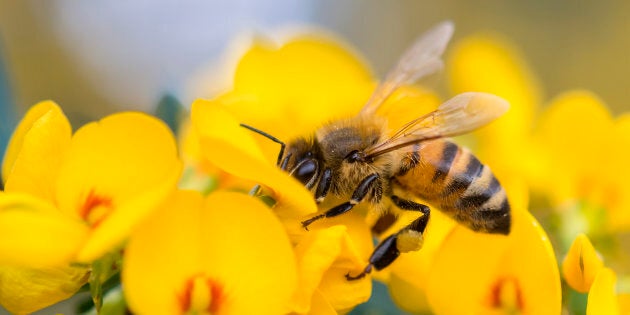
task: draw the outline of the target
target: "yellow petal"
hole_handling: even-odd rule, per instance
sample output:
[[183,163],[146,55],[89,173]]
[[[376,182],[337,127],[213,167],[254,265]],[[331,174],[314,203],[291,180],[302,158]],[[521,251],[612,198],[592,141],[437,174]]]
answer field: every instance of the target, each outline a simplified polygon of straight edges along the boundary
[[[192,277],[202,277],[212,284],[211,291],[199,290],[208,294],[207,301],[216,314],[278,314],[286,305],[296,286],[297,278],[295,259],[288,239],[282,227],[269,209],[259,201],[244,194],[225,192],[215,192],[204,201],[198,192],[179,191],[166,205],[140,225],[134,233],[128,245],[122,274],[126,297],[132,310],[140,314],[176,314],[185,311],[186,284]],[[196,296],[197,300],[203,300],[203,296]]]
[[181,168],[174,138],[167,126],[156,118],[140,113],[121,113],[109,116],[98,122],[88,124],[79,129],[74,136],[67,157],[61,169],[58,182],[57,197],[59,208],[67,215],[84,220],[91,226],[93,231],[78,259],[82,261],[92,261],[121,243],[127,236],[131,228],[164,200],[175,187]]
[[587,236],[583,234],[579,234],[574,241],[569,250],[562,264],[562,270],[565,281],[574,289],[579,292],[584,293],[588,292],[596,276],[603,266],[603,262],[596,252]]
[[[617,118],[614,125],[614,135],[609,140],[609,153],[605,155],[610,159],[609,162],[602,165],[603,170],[609,182],[609,186],[602,187],[603,192],[601,195],[599,202],[605,206],[607,210],[609,226],[614,231],[625,231],[630,230],[630,211],[626,210],[630,208],[630,182],[626,179],[630,177],[630,169],[627,165],[630,158],[630,113],[625,113]],[[601,140],[606,142],[606,139]]]
[[122,278],[125,288],[124,292],[128,303],[131,309],[141,314],[177,314],[181,312],[178,296],[174,294],[188,277],[195,274],[201,267],[198,243],[201,236],[201,227],[199,223],[199,217],[204,201],[202,196],[198,193],[186,191],[178,191],[157,211],[139,225],[133,232],[126,247]]
[[525,314],[559,314],[561,310],[561,290],[559,273],[551,245],[545,233],[534,218],[523,209],[513,208],[512,217],[513,221],[512,230],[508,237],[475,233],[463,227],[459,226],[449,235],[436,255],[429,277],[427,287],[428,300],[436,314],[484,314],[489,312],[510,311],[518,310]]
[[230,173],[262,184],[272,189],[278,202],[284,204],[290,205],[292,209],[296,210],[298,215],[305,215],[316,212],[316,206],[310,193],[297,181],[293,179],[274,165],[275,161],[271,162],[266,159],[249,131],[239,126],[239,122],[216,102],[198,100],[192,106],[192,120],[199,134],[201,143],[201,149],[205,157],[217,166]]
[[[355,114],[366,101],[373,86],[372,75],[361,61],[337,40],[315,35],[308,35],[293,39],[279,47],[259,41],[242,57],[236,70],[234,82],[234,91],[239,95],[254,97],[254,102],[233,103],[234,109],[242,121],[265,130],[277,136],[291,138],[313,129],[327,120]],[[277,124],[278,120],[286,122],[291,121],[291,124]],[[247,105],[258,106],[252,108]]]
[[65,265],[72,261],[88,236],[88,228],[83,222],[67,217],[62,214],[50,204],[30,195],[13,193],[2,193],[0,197],[0,263],[5,264],[12,264],[26,266],[54,266]]
[[541,178],[537,186],[543,188],[553,187],[552,193],[555,201],[561,202],[570,198],[585,197],[600,181],[601,165],[608,163],[608,154],[603,154],[607,149],[605,140],[612,135],[613,121],[604,104],[592,93],[585,91],[572,91],[563,94],[554,99],[546,110],[541,116],[535,140],[548,155],[549,160],[547,174],[552,173],[564,174],[560,176],[548,176]]
[[[367,264],[367,259],[371,251],[370,247],[366,247],[364,241],[369,241],[369,230],[359,214],[351,213],[344,216],[345,225],[333,225],[308,232],[295,249],[296,256],[298,260],[299,288],[294,297],[290,307],[291,311],[301,314],[309,313],[314,302],[315,294],[321,294],[330,306],[338,311],[348,310],[360,303],[367,301],[371,291],[371,282],[370,277],[354,281],[347,281],[345,275],[349,273],[354,274],[360,273]],[[326,222],[326,224],[333,224],[339,222]]]
[[630,313],[630,293],[624,292],[620,292],[618,295],[618,299],[619,307],[621,314],[626,314]]
[[54,200],[54,186],[60,166],[69,144],[72,130],[67,119],[59,107],[54,102],[46,101],[37,104],[29,110],[16,129],[8,146],[3,164],[2,173],[4,177],[6,191],[16,191],[28,193],[47,200]]
[[471,91],[494,93],[510,102],[510,110],[504,115],[488,126],[475,133],[480,142],[479,158],[494,166],[495,171],[499,168],[505,168],[519,171],[518,167],[513,167],[513,161],[518,161],[522,158],[524,142],[529,133],[535,113],[540,103],[540,97],[539,86],[525,62],[516,49],[505,40],[497,36],[489,35],[475,35],[462,40],[454,46],[447,62],[451,88],[455,94]]
[[0,304],[11,313],[16,314],[28,314],[71,297],[87,282],[89,275],[89,271],[83,268],[75,267],[65,267],[34,269],[19,267],[0,266]]
[[323,294],[316,290],[313,295],[312,302],[310,310],[310,314],[327,315],[335,315],[339,314],[326,299]]
[[589,292],[586,313],[588,315],[602,314],[613,315],[621,314],[620,311],[617,296],[615,291],[616,279],[615,273],[609,268],[602,268],[598,273]]

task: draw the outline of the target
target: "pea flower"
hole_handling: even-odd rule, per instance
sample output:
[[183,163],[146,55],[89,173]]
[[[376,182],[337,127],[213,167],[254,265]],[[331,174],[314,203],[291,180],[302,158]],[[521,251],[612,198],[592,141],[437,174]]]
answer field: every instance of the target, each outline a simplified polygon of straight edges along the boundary
[[136,314],[280,314],[285,310],[297,284],[297,269],[292,247],[282,225],[268,207],[259,200],[241,193],[221,191],[213,192],[206,198],[194,191],[178,191],[154,214],[133,231],[126,249],[122,277],[128,305]]
[[588,293],[588,297],[586,310],[586,314],[609,314],[614,315],[627,313],[630,309],[621,303],[622,295],[618,294],[616,288],[616,275],[613,270],[605,266],[602,259],[595,250],[588,237],[584,234],[580,234],[574,240],[565,259],[562,264],[563,275],[566,281],[572,289],[582,293]]
[[603,267],[603,262],[596,252],[588,237],[583,233],[578,235],[571,246],[565,259],[562,264],[562,269],[563,275],[568,284],[575,290],[582,293],[588,292],[597,274]]
[[168,128],[161,121],[139,113],[123,113],[111,115],[97,122],[87,124],[73,134],[67,118],[55,103],[46,101],[32,107],[17,128],[9,144],[3,163],[5,190],[0,196],[0,262],[7,267],[0,267],[0,303],[14,313],[28,313],[70,296],[84,284],[90,276],[98,276],[97,272],[88,265],[120,248],[132,228],[162,202],[175,187],[180,171],[180,163],[177,158],[175,142]]
[[550,190],[552,200],[557,204],[572,204],[579,203],[590,216],[587,228],[597,231],[627,231],[630,227],[630,215],[627,210],[630,205],[630,185],[626,179],[630,172],[627,162],[630,158],[630,115],[626,114],[614,119],[602,101],[593,94],[586,91],[571,91],[558,96],[541,115],[538,129],[534,135],[536,142],[541,148],[537,151],[544,152],[541,173],[554,171],[561,172],[564,176],[539,176],[534,184],[538,187],[555,187]]

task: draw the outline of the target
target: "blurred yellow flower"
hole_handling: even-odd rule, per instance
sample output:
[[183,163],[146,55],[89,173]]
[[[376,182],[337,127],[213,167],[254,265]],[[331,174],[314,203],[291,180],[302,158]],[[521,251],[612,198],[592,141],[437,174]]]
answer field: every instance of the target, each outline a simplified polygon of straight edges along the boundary
[[535,142],[539,147],[537,151],[542,153],[546,163],[541,163],[541,174],[554,172],[563,176],[539,176],[532,185],[540,189],[544,187],[556,204],[582,202],[588,207],[604,210],[604,226],[597,226],[598,222],[590,221],[590,228],[595,230],[602,229],[609,231],[629,230],[630,226],[630,215],[627,210],[630,206],[630,183],[626,180],[630,174],[630,168],[627,164],[630,159],[630,116],[626,115],[613,119],[604,104],[592,93],[585,91],[573,91],[558,96],[541,115],[538,127],[534,136]]
[[597,274],[603,266],[603,262],[596,252],[593,246],[587,236],[583,234],[579,234],[574,241],[569,250],[569,251],[562,264],[562,270],[565,281],[575,290],[582,293],[588,292]]
[[[70,266],[71,263],[88,264],[117,249],[125,239],[132,228],[161,202],[174,189],[180,170],[174,139],[167,127],[156,119],[140,113],[122,113],[109,116],[98,122],[85,125],[72,135],[70,125],[60,108],[51,101],[38,104],[31,109],[19,125],[10,142],[3,164],[5,179],[5,192],[0,195],[0,262],[13,267],[0,269],[0,278],[23,283],[20,290],[4,291],[0,303],[22,306],[11,310],[17,313],[32,312],[34,305],[49,304],[68,297],[85,282],[89,269],[82,266]],[[30,276],[48,278],[62,289],[56,294],[50,294],[51,283],[46,287]],[[40,301],[34,302],[35,291],[40,293]]]
[[605,267],[603,261],[596,252],[587,236],[583,234],[579,234],[575,239],[562,265],[563,275],[570,287],[579,292],[588,294],[586,314],[608,314],[612,315],[629,313],[628,305],[623,304],[625,296],[617,293],[617,278],[615,273],[612,269]]
[[199,193],[191,191],[179,191],[153,215],[144,222],[133,232],[126,250],[122,276],[126,298],[132,311],[139,314],[279,314],[285,310],[297,284],[297,267],[291,244],[281,224],[267,206],[257,199],[240,193],[217,191],[205,198]]

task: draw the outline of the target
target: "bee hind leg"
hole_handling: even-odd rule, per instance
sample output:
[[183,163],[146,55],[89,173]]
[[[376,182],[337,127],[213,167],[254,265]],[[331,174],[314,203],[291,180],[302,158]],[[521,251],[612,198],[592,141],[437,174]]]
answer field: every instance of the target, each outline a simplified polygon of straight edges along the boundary
[[392,194],[391,198],[394,204],[400,209],[405,210],[417,211],[422,212],[422,216],[416,219],[396,233],[389,236],[376,247],[369,259],[369,263],[360,274],[353,276],[346,274],[346,280],[357,280],[363,278],[372,271],[372,269],[380,270],[390,265],[400,254],[400,253],[419,250],[423,242],[423,235],[429,220],[430,214],[430,209],[428,206],[400,198]]

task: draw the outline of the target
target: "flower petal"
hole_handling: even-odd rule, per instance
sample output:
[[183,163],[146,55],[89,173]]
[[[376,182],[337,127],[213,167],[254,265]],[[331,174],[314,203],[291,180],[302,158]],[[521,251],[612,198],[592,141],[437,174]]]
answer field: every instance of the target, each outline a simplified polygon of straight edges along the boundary
[[574,289],[579,292],[584,293],[588,292],[596,276],[603,266],[603,262],[596,252],[587,236],[583,234],[579,234],[574,241],[569,250],[562,264],[562,270],[565,281]]
[[561,202],[581,196],[585,197],[592,189],[600,183],[601,166],[607,163],[608,155],[601,152],[607,152],[606,139],[612,134],[613,122],[610,114],[603,103],[593,94],[587,91],[570,91],[555,98],[541,116],[539,125],[536,131],[535,141],[541,146],[542,151],[548,154],[548,167],[553,168],[542,171],[547,173],[551,172],[564,174],[560,176],[546,176],[539,179],[540,183],[534,183],[535,187],[546,188],[553,187],[552,196],[556,202]]
[[66,217],[50,204],[30,195],[14,193],[1,193],[0,198],[0,263],[5,264],[10,264],[35,267],[42,266],[57,266],[66,264],[74,259],[77,251],[83,244],[88,235],[88,228],[83,222]]
[[[125,251],[124,264],[122,274],[122,280],[125,285],[124,292],[130,308],[135,312],[146,314],[175,314],[181,312],[178,297],[174,294],[188,277],[201,269],[199,241],[201,232],[199,221],[200,212],[203,207],[204,199],[199,193],[188,191],[178,191],[157,211],[140,224],[132,233]],[[173,259],[164,259],[169,256]]]
[[36,269],[31,269],[23,267],[18,267],[0,266],[0,304],[6,309],[13,314],[28,314],[71,297],[87,282],[89,274],[88,270],[84,268],[74,267],[63,267]]
[[[626,179],[630,178],[630,167],[627,167],[628,160],[630,160],[630,113],[625,113],[617,118],[614,124],[614,136],[608,139],[609,147],[607,157],[609,162],[601,165],[605,174],[609,181],[610,185],[602,188],[603,192],[600,199],[600,204],[606,205],[610,227],[614,231],[626,231],[630,230],[630,211],[626,211],[630,208],[630,182]],[[602,141],[607,141],[603,138]]]
[[[353,54],[337,40],[315,35],[307,35],[290,40],[278,48],[268,42],[257,42],[241,59],[236,70],[234,82],[234,92],[240,96],[253,97],[254,102],[236,102],[230,105],[230,111],[236,114],[244,122],[275,135],[287,139],[309,132],[326,121],[355,114],[366,101],[373,88],[373,77],[365,65]],[[278,121],[291,122],[290,124],[279,124]]]
[[294,256],[288,239],[282,227],[269,209],[259,201],[244,194],[218,191],[212,194],[204,201],[198,192],[179,191],[169,202],[135,230],[127,248],[122,277],[126,287],[125,293],[130,306],[134,312],[150,314],[171,314],[186,311],[182,303],[186,280],[199,275],[206,277],[217,289],[212,291],[212,302],[217,314],[278,314],[284,309],[296,286],[297,278]]
[[297,210],[296,216],[305,215],[316,212],[316,206],[312,196],[302,185],[265,158],[249,131],[241,127],[235,117],[231,115],[215,102],[199,100],[192,105],[192,120],[199,134],[203,154],[213,163],[224,170],[237,176],[257,182],[269,187],[274,191],[276,199],[279,203],[287,203],[293,210]]
[[4,159],[2,172],[5,182],[5,190],[28,193],[46,200],[54,200],[54,186],[60,166],[70,142],[72,129],[66,117],[59,107],[53,101],[46,101],[37,104],[29,110],[16,129],[11,139]]
[[93,232],[78,260],[91,261],[110,250],[124,240],[133,226],[151,211],[175,189],[181,169],[174,138],[167,126],[156,118],[140,113],[121,113],[109,116],[96,123],[87,124],[78,130],[74,136],[67,157],[61,169],[58,182],[57,197],[59,208],[65,213],[73,217],[83,219],[91,225]]
[[602,268],[595,278],[590,291],[589,290],[586,314],[589,315],[601,314],[614,315],[621,314],[620,311],[617,296],[615,291],[616,279],[615,273],[609,268]]
[[330,306],[338,311],[346,311],[360,303],[367,301],[371,293],[371,281],[369,277],[353,281],[347,281],[345,275],[349,273],[360,273],[367,264],[366,260],[372,247],[365,244],[371,239],[368,227],[361,216],[355,213],[345,214],[343,219],[344,225],[337,225],[342,218],[336,218],[326,222],[318,229],[308,232],[296,247],[295,251],[298,262],[300,280],[298,290],[294,296],[291,306],[291,311],[301,314],[312,312],[317,294],[321,294]]

